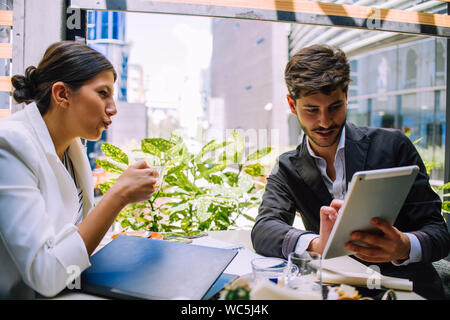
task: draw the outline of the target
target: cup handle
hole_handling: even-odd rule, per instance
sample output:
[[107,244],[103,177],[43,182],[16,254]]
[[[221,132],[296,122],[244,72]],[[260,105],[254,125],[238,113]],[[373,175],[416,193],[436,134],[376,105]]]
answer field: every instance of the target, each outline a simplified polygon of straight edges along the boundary
[[292,275],[296,275],[299,273],[299,269],[298,266],[294,265],[292,265],[290,271],[289,269],[289,274]]

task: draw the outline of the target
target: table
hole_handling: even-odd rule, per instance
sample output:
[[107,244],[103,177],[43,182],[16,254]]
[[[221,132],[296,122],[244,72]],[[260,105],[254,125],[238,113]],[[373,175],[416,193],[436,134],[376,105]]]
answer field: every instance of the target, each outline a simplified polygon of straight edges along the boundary
[[[250,236],[251,230],[249,229],[242,230],[218,231],[208,232],[208,236],[192,240],[195,245],[203,245],[222,248],[238,248],[239,250],[238,254],[224,271],[225,273],[236,274],[241,276],[252,272],[250,262],[253,258],[261,256],[256,254],[253,248]],[[104,300],[105,298],[88,294],[72,291],[67,289],[52,299],[59,300]],[[398,300],[424,300],[424,298],[414,292],[396,291]],[[107,234],[96,251],[111,241],[111,234]]]

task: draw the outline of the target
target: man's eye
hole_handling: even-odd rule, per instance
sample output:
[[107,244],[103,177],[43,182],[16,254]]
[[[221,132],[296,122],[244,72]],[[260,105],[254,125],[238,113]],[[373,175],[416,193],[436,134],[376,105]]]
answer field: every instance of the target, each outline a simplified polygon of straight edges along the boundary
[[306,112],[311,113],[315,113],[319,110],[317,109],[305,109]]

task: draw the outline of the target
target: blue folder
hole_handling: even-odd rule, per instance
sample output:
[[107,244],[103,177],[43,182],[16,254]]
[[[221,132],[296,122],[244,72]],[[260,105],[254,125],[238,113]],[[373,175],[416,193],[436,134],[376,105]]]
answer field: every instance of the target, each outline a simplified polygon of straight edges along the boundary
[[206,294],[236,255],[238,251],[234,249],[222,249],[176,242],[126,236],[119,236],[90,258],[91,266],[81,274],[81,290],[87,293],[113,298],[126,299],[177,299],[198,300],[210,297]]

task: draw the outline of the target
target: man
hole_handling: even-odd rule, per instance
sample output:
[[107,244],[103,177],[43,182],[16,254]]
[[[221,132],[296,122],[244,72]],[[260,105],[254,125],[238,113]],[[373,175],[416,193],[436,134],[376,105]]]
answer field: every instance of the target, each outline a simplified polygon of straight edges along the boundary
[[[352,239],[367,243],[373,247],[359,246],[351,242],[346,244],[347,248],[355,252],[355,257],[367,265],[378,264],[382,274],[412,279],[414,286],[414,291],[428,298],[443,299],[443,290],[441,281],[431,262],[447,256],[450,250],[450,237],[441,214],[441,202],[439,196],[431,189],[423,162],[410,140],[398,130],[364,127],[359,127],[346,122],[347,101],[350,69],[346,56],[340,49],[321,45],[315,45],[301,50],[290,59],[285,71],[285,78],[289,93],[287,99],[291,112],[296,115],[304,134],[302,141],[296,150],[280,155],[276,168],[269,177],[262,203],[252,233],[252,240],[255,250],[260,254],[287,258],[288,254],[293,251],[302,252],[306,250],[322,253],[353,175],[357,171],[414,165],[419,165],[420,171],[394,225],[376,218],[371,223],[382,231],[382,235],[359,232],[352,233]],[[297,211],[301,216],[306,230],[298,230],[292,226]]]

